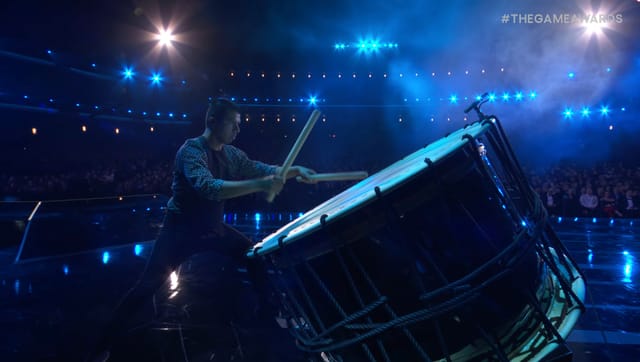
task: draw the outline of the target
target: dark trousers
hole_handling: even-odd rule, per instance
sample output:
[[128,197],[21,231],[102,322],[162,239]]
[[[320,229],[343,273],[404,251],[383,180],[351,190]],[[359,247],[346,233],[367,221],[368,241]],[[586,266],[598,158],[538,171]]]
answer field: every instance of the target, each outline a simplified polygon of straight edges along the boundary
[[134,287],[129,290],[118,304],[110,320],[104,330],[102,338],[98,344],[98,348],[105,349],[114,341],[132,315],[166,282],[171,272],[177,268],[181,263],[194,254],[205,251],[213,251],[231,258],[239,265],[247,267],[248,272],[258,292],[265,295],[267,286],[265,269],[259,262],[252,262],[245,257],[245,253],[253,244],[248,238],[235,229],[225,224],[215,228],[197,225],[186,217],[168,213],[165,217],[163,226],[160,232],[142,275]]

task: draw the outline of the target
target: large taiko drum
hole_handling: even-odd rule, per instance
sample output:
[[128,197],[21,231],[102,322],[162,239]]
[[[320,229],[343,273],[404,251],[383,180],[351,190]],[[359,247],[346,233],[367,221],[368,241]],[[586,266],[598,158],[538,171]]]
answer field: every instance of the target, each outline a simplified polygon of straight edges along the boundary
[[548,224],[546,211],[526,181],[497,119],[491,117],[467,126],[409,155],[314,208],[259,242],[247,256],[264,258],[276,270],[270,276],[281,297],[284,316],[289,322],[289,329],[301,349],[338,361],[540,360],[555,355],[570,355],[564,340],[584,308],[584,282],[576,264]]

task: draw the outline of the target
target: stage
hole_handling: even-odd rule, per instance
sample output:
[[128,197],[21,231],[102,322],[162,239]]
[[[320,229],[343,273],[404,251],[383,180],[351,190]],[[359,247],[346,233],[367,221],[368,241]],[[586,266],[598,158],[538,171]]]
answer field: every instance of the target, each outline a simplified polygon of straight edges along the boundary
[[[0,272],[1,280],[0,352],[3,361],[37,360],[41,361],[82,360],[95,339],[110,310],[126,290],[131,287],[142,270],[154,242],[138,230],[141,240],[128,240],[124,237],[92,241],[100,248],[87,250],[88,245],[60,254],[52,244],[47,248],[27,244],[21,251],[18,245],[4,247],[0,253],[2,262]],[[305,361],[305,355],[296,349],[293,338],[272,319],[256,314],[252,309],[255,300],[247,281],[245,271],[226,268],[226,261],[210,252],[191,257],[130,322],[128,334],[112,349],[112,360],[137,360],[198,361],[223,360]],[[587,283],[586,310],[569,336],[568,343],[574,354],[574,361],[615,361],[640,359],[640,293],[637,285],[638,267],[636,256],[640,250],[636,238],[640,221],[625,219],[560,218],[554,216],[549,222],[585,274]],[[226,213],[225,220],[256,241],[284,224],[298,217],[299,213],[247,213]],[[144,218],[152,231],[161,217],[164,197],[143,200],[144,207],[134,211],[148,214]],[[15,263],[19,250],[23,256]]]

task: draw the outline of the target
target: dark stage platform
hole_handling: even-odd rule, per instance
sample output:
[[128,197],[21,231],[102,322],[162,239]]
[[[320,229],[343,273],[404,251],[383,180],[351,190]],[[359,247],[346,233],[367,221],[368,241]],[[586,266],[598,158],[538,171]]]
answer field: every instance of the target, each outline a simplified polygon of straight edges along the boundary
[[[153,246],[153,237],[158,230],[166,201],[165,197],[144,197],[136,199],[126,198],[113,208],[113,202],[79,201],[74,204],[42,203],[34,216],[30,213],[36,205],[24,204],[3,205],[0,262],[0,361],[79,361],[84,359],[110,312],[124,292],[135,283]],[[130,321],[129,329],[113,350],[112,361],[306,361],[310,358],[297,350],[286,329],[255,311],[255,297],[247,280],[245,271],[230,267],[226,260],[210,252],[194,256],[180,267],[161,290]],[[638,287],[640,244],[638,240],[640,220],[555,218],[551,220],[553,227],[581,267],[587,278],[587,309],[568,339],[575,361],[625,361],[640,360],[640,293]],[[265,235],[297,217],[300,213],[259,214],[253,213],[227,213],[225,220],[257,241]],[[20,239],[30,216],[35,218],[25,240]],[[78,213],[71,218],[62,212],[70,207]]]

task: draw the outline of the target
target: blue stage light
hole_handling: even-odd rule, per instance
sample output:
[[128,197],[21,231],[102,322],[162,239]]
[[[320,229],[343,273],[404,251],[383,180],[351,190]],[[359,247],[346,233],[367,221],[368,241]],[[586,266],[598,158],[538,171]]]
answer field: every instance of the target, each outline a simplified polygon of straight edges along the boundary
[[64,275],[68,275],[69,273],[69,269],[68,265],[63,265],[63,271]]
[[156,112],[156,116],[159,117],[161,116],[161,113],[160,112]]
[[593,223],[596,223],[597,221],[598,220],[594,217],[592,220]]
[[53,51],[51,50],[47,50],[47,54],[52,55]]
[[573,115],[573,112],[571,108],[566,108],[562,113],[565,119],[571,119]]
[[581,111],[580,109],[580,114],[581,114],[583,118],[587,118],[591,114],[591,110],[589,110],[589,107],[583,107]]
[[261,220],[261,215],[260,213],[256,213],[254,218],[255,218],[256,223],[259,223]]
[[308,100],[309,104],[313,106],[314,104],[315,106],[317,102],[317,98],[314,96],[310,96]]
[[110,253],[108,251],[104,251],[102,255],[102,260],[103,264],[107,264],[109,262],[110,258]]
[[509,93],[508,92],[504,92],[506,93],[503,93],[502,98],[504,102],[509,101],[510,97]]
[[134,74],[133,69],[131,68],[125,67],[122,73],[125,79],[128,80],[133,78]]
[[143,116],[146,116],[147,114],[146,110],[145,112],[144,110],[142,113]]
[[452,94],[449,98],[450,103],[455,104],[457,103],[458,99],[457,95],[453,94]]
[[608,107],[607,106],[603,106],[600,108],[600,112],[602,116],[608,116],[608,115],[610,111]]
[[134,247],[134,254],[137,256],[139,256],[142,252],[144,248],[142,245],[138,244],[137,243]]
[[76,107],[80,107],[80,104],[78,103],[75,104]]
[[575,73],[573,72],[569,72],[568,75],[569,78],[572,79],[575,77]]
[[128,114],[131,114],[132,112],[131,108],[130,110],[129,108],[127,111]]
[[28,95],[24,95],[23,98],[25,99],[29,99],[29,96]]
[[496,95],[494,93],[490,93],[488,96],[489,103],[490,102],[494,102],[496,99]]
[[529,98],[531,99],[535,99],[537,97],[537,93],[535,91],[531,91],[529,94]]
[[95,68],[97,66],[95,65],[97,64],[93,63],[91,64],[92,68]]
[[475,100],[479,100],[478,101],[482,99],[482,96],[480,95],[476,95]]
[[174,116],[174,114],[172,113],[170,113],[168,114],[170,118],[173,118]]
[[515,96],[514,96],[517,101],[521,101],[523,98],[523,93],[521,92],[517,92],[516,91]]
[[151,82],[152,80],[152,85],[160,85],[163,79],[160,73],[152,73],[152,75],[150,78]]
[[187,114],[182,114],[182,118],[187,118]]

